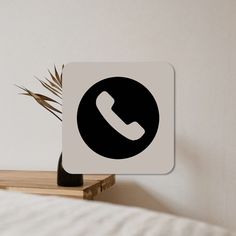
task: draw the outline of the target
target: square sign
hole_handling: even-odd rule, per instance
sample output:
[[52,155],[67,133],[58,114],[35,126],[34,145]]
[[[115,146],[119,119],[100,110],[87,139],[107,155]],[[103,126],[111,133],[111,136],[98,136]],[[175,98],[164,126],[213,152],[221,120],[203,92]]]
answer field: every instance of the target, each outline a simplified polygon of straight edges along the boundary
[[123,62],[121,63],[73,63],[66,65],[63,71],[63,153],[62,164],[66,171],[73,174],[79,173],[86,174],[106,174],[110,173],[119,174],[168,174],[174,167],[174,69],[169,63],[147,62]]

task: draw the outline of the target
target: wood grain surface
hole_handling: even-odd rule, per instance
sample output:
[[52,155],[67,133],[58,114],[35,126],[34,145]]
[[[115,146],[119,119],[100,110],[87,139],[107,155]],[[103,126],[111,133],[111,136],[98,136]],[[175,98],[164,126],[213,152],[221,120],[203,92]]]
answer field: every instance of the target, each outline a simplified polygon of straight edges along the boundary
[[37,194],[48,195],[52,195],[77,198],[82,199],[88,199],[92,200],[95,196],[109,188],[115,184],[115,175],[84,175],[84,185],[80,187],[65,187],[57,186],[57,173],[52,171],[17,171],[12,170],[8,171],[0,171],[0,189],[3,189],[28,193]]

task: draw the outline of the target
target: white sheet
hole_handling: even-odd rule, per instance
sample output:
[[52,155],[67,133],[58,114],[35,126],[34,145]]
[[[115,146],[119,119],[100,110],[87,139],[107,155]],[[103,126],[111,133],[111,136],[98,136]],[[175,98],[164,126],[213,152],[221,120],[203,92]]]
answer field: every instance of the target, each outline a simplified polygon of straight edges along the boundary
[[31,195],[6,191],[0,191],[0,235],[3,236],[55,236],[120,236],[181,236],[231,236],[236,235],[221,228],[194,221],[173,216],[166,214],[154,212],[138,208],[121,206],[96,202],[81,200],[68,199],[57,197],[51,197]]

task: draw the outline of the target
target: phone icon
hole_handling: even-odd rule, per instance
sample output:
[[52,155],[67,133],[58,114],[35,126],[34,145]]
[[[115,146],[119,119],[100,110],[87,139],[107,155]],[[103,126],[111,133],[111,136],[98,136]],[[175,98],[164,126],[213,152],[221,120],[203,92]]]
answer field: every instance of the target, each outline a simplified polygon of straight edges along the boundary
[[130,123],[131,124],[126,124],[112,109],[113,106],[115,102],[114,98],[107,92],[103,90],[98,96],[96,100],[96,105],[99,111],[105,120],[118,132],[123,136],[130,140],[134,141],[139,139],[144,135],[145,131],[144,129],[139,123],[135,121]]

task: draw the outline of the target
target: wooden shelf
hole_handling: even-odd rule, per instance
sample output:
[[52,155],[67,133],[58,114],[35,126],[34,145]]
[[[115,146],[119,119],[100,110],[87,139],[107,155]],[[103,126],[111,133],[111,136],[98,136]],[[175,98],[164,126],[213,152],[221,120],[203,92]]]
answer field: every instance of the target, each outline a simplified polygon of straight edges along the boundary
[[115,184],[115,175],[84,175],[84,185],[80,187],[63,187],[57,186],[56,179],[56,172],[50,171],[12,171],[0,171],[0,189],[4,189],[28,193],[46,195],[53,195],[66,197],[70,197],[82,199],[87,199],[92,200],[95,196],[109,188]]

